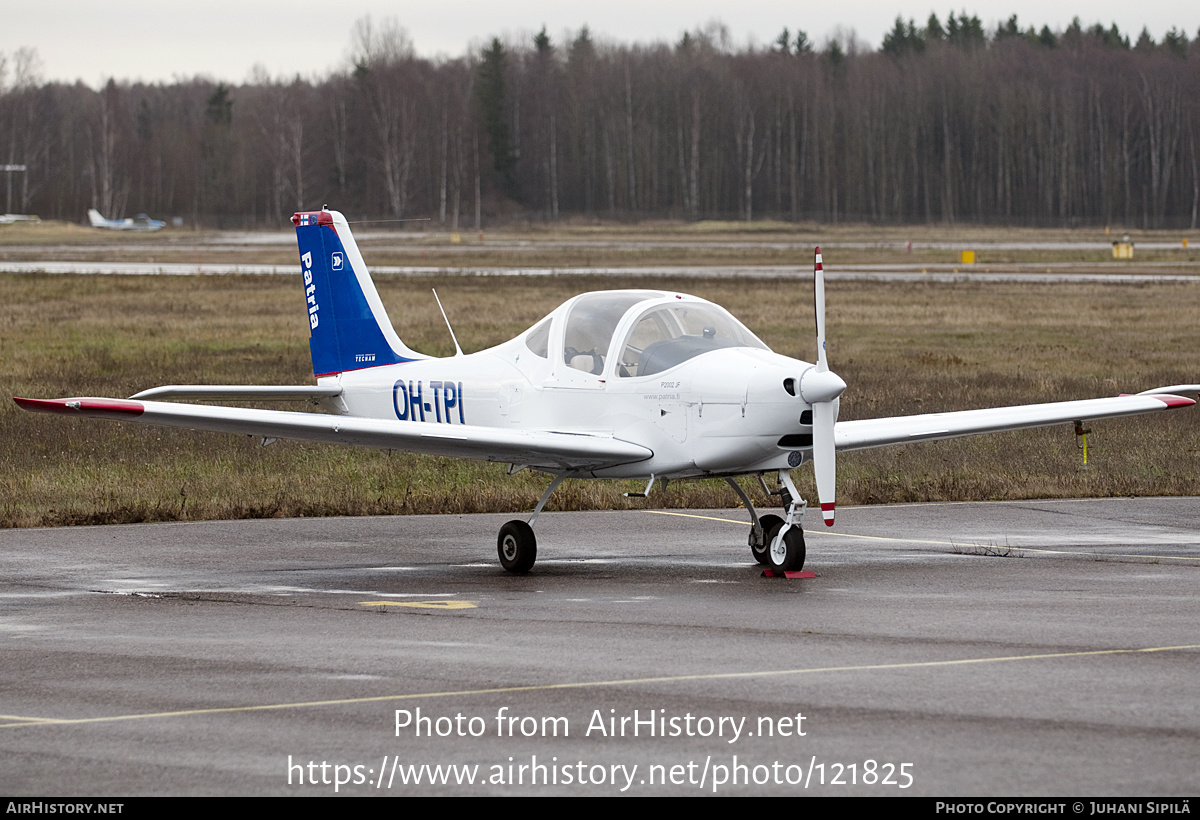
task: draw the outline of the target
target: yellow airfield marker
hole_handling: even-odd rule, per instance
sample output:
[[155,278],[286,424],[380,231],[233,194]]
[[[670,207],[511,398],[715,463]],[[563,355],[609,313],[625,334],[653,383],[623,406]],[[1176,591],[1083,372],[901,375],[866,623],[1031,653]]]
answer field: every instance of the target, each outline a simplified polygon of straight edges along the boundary
[[440,601],[420,601],[406,602],[396,601],[377,601],[359,602],[364,606],[387,607],[402,607],[447,610],[457,610],[477,608],[477,603],[463,600],[442,600]]

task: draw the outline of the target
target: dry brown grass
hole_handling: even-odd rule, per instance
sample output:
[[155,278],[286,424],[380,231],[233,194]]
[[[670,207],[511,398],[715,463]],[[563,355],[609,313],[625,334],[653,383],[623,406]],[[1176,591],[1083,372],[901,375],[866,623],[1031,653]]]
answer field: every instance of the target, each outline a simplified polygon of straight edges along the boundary
[[[843,419],[1090,397],[1196,380],[1200,286],[1147,286],[838,284],[829,288],[830,360],[851,386],[842,401]],[[0,525],[14,526],[262,516],[528,510],[547,481],[525,472],[508,478],[494,465],[282,441],[263,449],[255,439],[29,414],[4,401],[0,408]],[[287,277],[128,277],[0,276],[0,373],[9,396],[124,395],[163,383],[305,383],[310,377],[301,288]],[[1148,417],[1092,423],[1091,468],[1085,471],[1069,426],[846,454],[839,461],[839,494],[843,504],[925,500],[1169,494],[1200,494],[1200,412],[1185,410]],[[507,340],[579,290],[648,285],[643,279],[453,277],[439,280],[378,277],[380,293],[405,342],[429,353],[447,355],[454,349],[429,289],[436,285],[465,350],[476,350]],[[653,286],[692,292],[726,305],[781,354],[813,357],[811,284],[762,281],[656,280]],[[570,481],[553,496],[550,509],[658,506],[688,507],[732,505],[734,498],[722,482],[684,482],[647,501],[624,499],[620,492],[641,487],[622,483]]]

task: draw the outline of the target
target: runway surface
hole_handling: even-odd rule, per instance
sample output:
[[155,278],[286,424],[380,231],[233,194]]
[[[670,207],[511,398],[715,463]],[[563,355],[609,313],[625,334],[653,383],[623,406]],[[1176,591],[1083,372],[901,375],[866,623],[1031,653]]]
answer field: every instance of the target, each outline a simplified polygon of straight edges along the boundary
[[547,513],[538,520],[539,560],[532,574],[514,578],[498,569],[494,543],[503,515],[275,520],[0,531],[0,790],[13,795],[254,794],[770,794],[1158,796],[1195,794],[1200,730],[1200,498],[1164,498],[846,507],[833,531],[808,531],[808,580],[766,580],[750,559],[742,510]]
[[[1200,284],[1200,264],[1170,262],[1140,262],[1138,268],[1173,272],[1152,273],[1117,270],[1095,263],[1058,263],[997,264],[978,267],[947,263],[917,265],[884,263],[844,264],[824,276],[828,281],[911,282],[949,283],[962,282],[1048,284]],[[507,267],[370,265],[372,276],[578,276],[661,278],[684,277],[699,279],[789,279],[806,280],[812,277],[810,265],[598,266]],[[291,264],[123,262],[95,261],[0,261],[0,273],[25,274],[214,276],[218,275],[296,275],[297,265]]]

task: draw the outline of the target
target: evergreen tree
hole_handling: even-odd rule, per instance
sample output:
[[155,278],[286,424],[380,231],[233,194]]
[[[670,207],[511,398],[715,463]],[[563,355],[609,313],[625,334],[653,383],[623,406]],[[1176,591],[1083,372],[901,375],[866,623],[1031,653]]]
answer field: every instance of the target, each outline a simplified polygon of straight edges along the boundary
[[1185,32],[1172,27],[1166,34],[1162,44],[1169,49],[1172,54],[1179,57],[1185,57],[1188,45],[1188,39]]
[[776,38],[775,45],[780,53],[786,55],[790,54],[790,41],[791,43],[790,33],[787,27],[784,27],[780,35]]
[[232,122],[232,108],[233,102],[230,96],[230,88],[221,82],[208,99],[206,105],[206,117],[211,124],[229,126]]
[[498,38],[494,38],[490,46],[483,51],[479,71],[478,96],[493,167],[499,178],[500,185],[506,194],[515,199],[517,188],[515,174],[516,162],[507,115],[507,99],[506,80],[507,58],[503,45]]
[[1013,14],[1007,21],[998,25],[994,39],[999,40],[1018,37],[1021,33],[1017,20],[1017,15]]
[[1100,23],[1096,23],[1092,27],[1088,29],[1088,34],[1105,47],[1116,49],[1127,50],[1131,47],[1128,38],[1122,35],[1117,25],[1114,22],[1111,27],[1106,30]]
[[884,36],[881,50],[885,53],[895,57],[912,52],[921,52],[924,47],[924,41],[915,28],[915,23],[910,19],[907,24],[898,16],[891,31]]
[[544,24],[539,33],[534,36],[533,40],[536,52],[539,56],[544,57],[550,56],[553,50],[551,42]]
[[946,37],[946,32],[936,14],[931,12],[924,30],[923,31],[923,38],[927,44],[943,41]]

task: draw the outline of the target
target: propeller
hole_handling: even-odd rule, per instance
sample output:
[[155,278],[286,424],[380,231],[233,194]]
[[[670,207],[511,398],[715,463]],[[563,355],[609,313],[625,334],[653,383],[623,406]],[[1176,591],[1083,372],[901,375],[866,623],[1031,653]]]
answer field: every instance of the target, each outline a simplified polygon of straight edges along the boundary
[[819,501],[824,522],[828,527],[834,524],[836,485],[836,461],[834,431],[836,412],[836,401],[848,385],[828,368],[825,328],[825,299],[822,255],[819,246],[815,250],[814,281],[816,328],[818,351],[817,363],[802,373],[800,381],[800,396],[812,406],[813,436],[813,461]]

